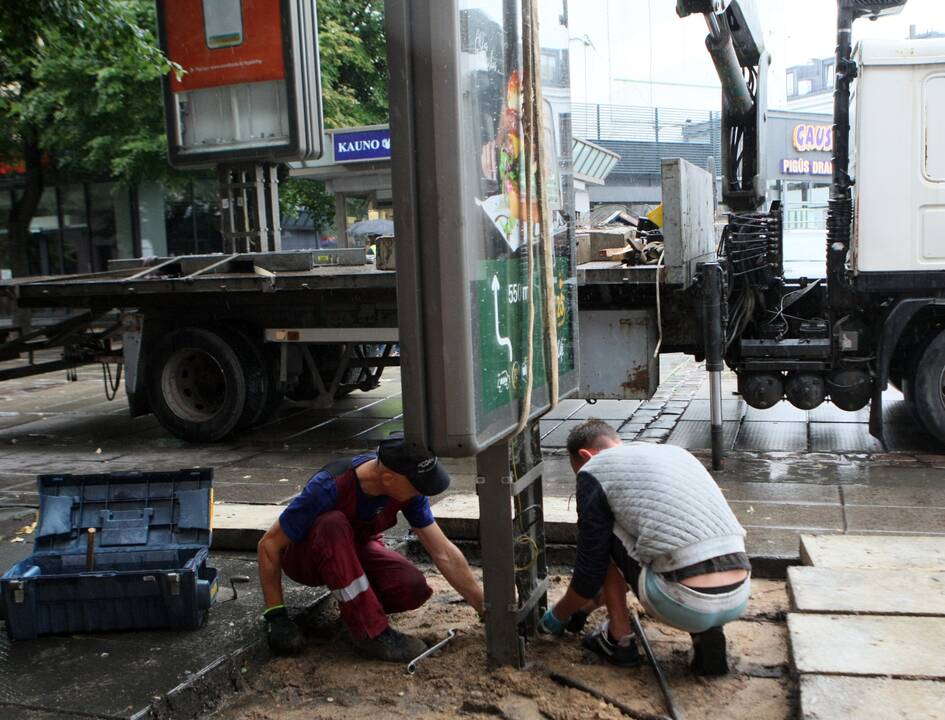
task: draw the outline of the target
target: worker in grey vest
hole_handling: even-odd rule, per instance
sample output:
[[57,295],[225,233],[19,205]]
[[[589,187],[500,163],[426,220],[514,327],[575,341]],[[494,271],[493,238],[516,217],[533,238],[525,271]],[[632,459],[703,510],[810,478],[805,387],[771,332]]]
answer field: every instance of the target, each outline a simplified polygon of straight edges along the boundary
[[583,645],[616,665],[633,666],[641,661],[631,628],[626,599],[628,583],[651,617],[691,633],[694,646],[693,671],[704,676],[728,673],[724,624],[739,618],[746,609],[750,591],[750,564],[744,548],[744,532],[712,477],[695,457],[680,447],[642,443],[623,444],[612,427],[593,418],[572,429],[567,444],[571,465],[577,477],[578,546],[575,568],[569,587],[562,599],[541,618],[539,631],[559,637],[565,629],[580,630],[589,611],[603,603],[608,609],[608,621],[584,638]]

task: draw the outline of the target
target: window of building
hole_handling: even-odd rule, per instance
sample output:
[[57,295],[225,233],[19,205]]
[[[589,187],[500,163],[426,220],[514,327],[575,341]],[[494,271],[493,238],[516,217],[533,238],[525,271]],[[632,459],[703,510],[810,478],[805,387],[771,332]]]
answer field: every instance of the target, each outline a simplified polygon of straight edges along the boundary
[[824,65],[824,87],[827,89],[832,89],[834,85],[835,75],[835,63],[831,62]]
[[808,79],[798,81],[797,95],[802,96],[811,94],[813,88],[812,85],[812,81]]
[[797,95],[796,78],[794,72],[788,72],[786,78],[787,76],[787,93],[788,97],[793,97]]

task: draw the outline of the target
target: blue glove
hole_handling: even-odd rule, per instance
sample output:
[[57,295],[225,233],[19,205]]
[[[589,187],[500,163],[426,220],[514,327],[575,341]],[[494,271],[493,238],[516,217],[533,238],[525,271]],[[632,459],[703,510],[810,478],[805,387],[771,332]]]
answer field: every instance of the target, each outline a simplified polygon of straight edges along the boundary
[[563,635],[568,624],[570,618],[559,620],[554,614],[551,608],[548,608],[539,622],[537,629],[539,633],[559,637]]

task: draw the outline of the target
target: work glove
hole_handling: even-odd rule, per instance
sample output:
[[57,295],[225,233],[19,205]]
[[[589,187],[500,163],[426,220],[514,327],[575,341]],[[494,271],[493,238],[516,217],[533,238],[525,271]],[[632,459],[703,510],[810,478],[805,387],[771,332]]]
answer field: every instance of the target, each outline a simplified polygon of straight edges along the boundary
[[563,635],[570,619],[560,620],[556,618],[551,608],[546,610],[538,625],[537,629],[539,634],[548,635],[559,637]]
[[285,606],[279,605],[265,611],[263,617],[267,625],[267,641],[272,652],[276,655],[291,655],[298,654],[303,649],[304,641],[299,628],[289,616]]

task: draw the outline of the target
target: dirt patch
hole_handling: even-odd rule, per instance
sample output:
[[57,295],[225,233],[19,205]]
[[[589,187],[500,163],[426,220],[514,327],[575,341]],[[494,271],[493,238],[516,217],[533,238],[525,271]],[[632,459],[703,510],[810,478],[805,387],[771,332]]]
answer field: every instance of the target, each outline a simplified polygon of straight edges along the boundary
[[[551,670],[573,677],[634,709],[651,713],[665,713],[662,697],[649,665],[625,670],[606,665],[582,649],[577,637],[570,635],[558,641],[535,639],[527,646],[528,669],[487,669],[484,647],[484,631],[474,612],[468,608],[435,572],[429,579],[437,594],[420,610],[392,618],[398,628],[433,642],[445,636],[448,628],[456,628],[459,634],[436,655],[422,662],[415,676],[406,675],[404,666],[362,660],[346,641],[335,608],[329,606],[302,620],[310,643],[303,657],[274,659],[250,680],[246,689],[213,714],[219,720],[313,720],[326,718],[346,720],[484,718],[577,720],[626,718],[619,710],[583,692],[558,686],[544,671]],[[754,580],[752,600],[746,618],[727,627],[733,672],[722,679],[695,678],[690,671],[691,643],[687,635],[643,617],[644,628],[668,677],[679,709],[687,719],[778,720],[794,717],[794,686],[788,675],[786,632],[783,620],[787,600],[783,582]],[[552,576],[550,595],[553,600],[565,591],[567,577]],[[596,612],[587,627],[604,618],[603,610]]]

